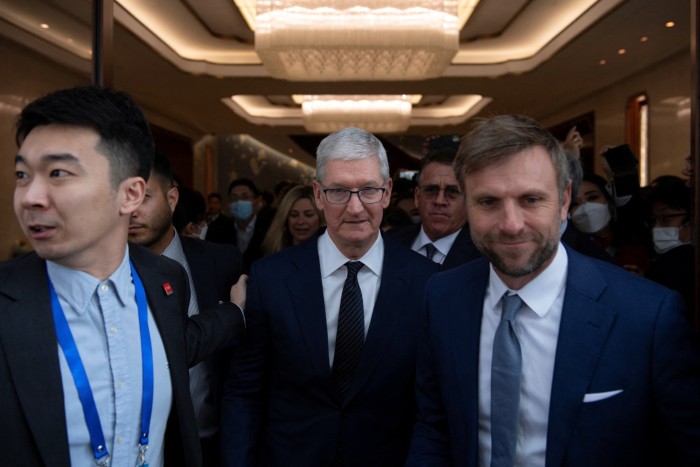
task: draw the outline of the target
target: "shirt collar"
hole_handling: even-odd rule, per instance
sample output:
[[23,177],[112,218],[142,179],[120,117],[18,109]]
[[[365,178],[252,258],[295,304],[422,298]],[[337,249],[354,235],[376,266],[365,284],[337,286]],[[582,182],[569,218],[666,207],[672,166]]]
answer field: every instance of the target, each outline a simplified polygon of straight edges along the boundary
[[418,247],[421,248],[428,243],[432,243],[436,248],[443,256],[447,256],[456,238],[464,227],[461,228],[451,234],[440,238],[435,241],[431,241],[425,232],[423,224],[421,228],[417,238],[418,242]]
[[103,282],[88,273],[68,268],[51,261],[47,261],[47,270],[49,278],[53,285],[57,295],[70,305],[79,315],[83,314],[89,305],[97,287],[102,284],[109,284],[123,307],[131,289],[132,278],[129,263],[129,248],[127,244],[122,262],[109,278]]
[[541,318],[547,314],[566,282],[568,262],[568,256],[563,245],[559,243],[554,259],[543,271],[519,290],[509,289],[496,273],[490,264],[490,270],[487,303],[488,309],[495,309],[504,294],[508,291],[518,294],[525,304]]
[[[322,278],[326,278],[332,274],[351,260],[343,255],[331,239],[327,230],[318,238],[318,247]],[[382,236],[378,235],[377,239],[369,250],[359,259],[365,266],[377,276],[381,277],[384,253],[384,245]]]
[[171,241],[165,249],[163,250],[162,255],[174,260],[181,264],[186,261],[185,254],[179,236],[176,231]]

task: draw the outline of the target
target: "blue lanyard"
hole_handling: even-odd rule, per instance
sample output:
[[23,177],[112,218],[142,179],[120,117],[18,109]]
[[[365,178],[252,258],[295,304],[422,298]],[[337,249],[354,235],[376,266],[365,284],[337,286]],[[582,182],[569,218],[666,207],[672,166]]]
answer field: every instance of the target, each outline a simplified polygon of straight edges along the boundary
[[[50,278],[48,278],[52,306],[52,310],[57,337],[69,367],[79,395],[91,441],[93,452],[97,465],[109,465],[110,459],[95,402],[88,378],[74,339]],[[149,439],[149,430],[153,400],[154,375],[152,350],[148,322],[147,301],[144,287],[136,271],[130,261],[131,273],[136,292],[136,299],[138,311],[142,359],[142,377],[143,381],[142,392],[141,430],[139,438],[139,465],[145,465],[145,453],[148,447]]]

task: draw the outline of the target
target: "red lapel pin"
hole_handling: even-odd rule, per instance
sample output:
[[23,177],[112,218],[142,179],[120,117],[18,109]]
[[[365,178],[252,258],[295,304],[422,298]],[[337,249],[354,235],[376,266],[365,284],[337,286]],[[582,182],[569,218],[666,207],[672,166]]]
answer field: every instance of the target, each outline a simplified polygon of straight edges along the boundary
[[167,296],[168,294],[168,296],[174,293],[171,286],[169,282],[167,282],[163,284],[163,288]]

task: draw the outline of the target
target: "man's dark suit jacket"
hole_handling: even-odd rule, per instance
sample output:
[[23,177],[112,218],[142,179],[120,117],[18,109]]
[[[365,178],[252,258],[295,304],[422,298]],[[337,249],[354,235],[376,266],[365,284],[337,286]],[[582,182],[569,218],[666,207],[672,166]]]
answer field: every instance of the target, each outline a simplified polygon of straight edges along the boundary
[[[257,217],[256,222],[250,242],[247,249],[243,254],[244,271],[248,273],[253,262],[263,256],[262,250],[261,246],[271,222],[269,217],[259,213]],[[235,225],[235,220],[224,215],[220,215],[209,225],[205,239],[211,242],[229,244],[237,246],[237,233]]]
[[[568,272],[556,353],[548,420],[546,466],[652,466],[661,458],[671,465],[700,465],[700,354],[695,335],[683,315],[683,306],[679,295],[611,264],[589,258],[567,248]],[[415,426],[408,466],[478,466],[478,366],[480,333],[484,296],[488,285],[489,262],[484,258],[436,275],[428,282],[425,314],[421,336],[417,378],[418,420]],[[600,400],[585,402],[584,397],[595,393],[600,394]]]
[[338,393],[332,376],[328,349],[327,326],[317,245],[318,237],[308,241],[264,258],[254,264],[249,283],[246,313],[249,327],[241,345],[236,349],[226,387],[222,418],[222,459],[230,466],[296,466],[303,467],[331,465],[338,449],[344,457],[346,466],[401,466],[406,459],[415,412],[414,384],[419,314],[426,280],[438,266],[390,241],[386,240],[381,283],[360,362],[344,403]]
[[[197,239],[186,237],[179,237],[191,272],[198,303],[199,310],[206,310],[216,305],[221,301],[226,302],[230,300],[230,289],[243,272],[242,259],[239,249],[233,246],[222,244],[215,244]],[[206,362],[211,377],[213,402],[218,408],[223,394],[223,385],[232,349],[230,347],[214,355]]]
[[[460,231],[441,266],[441,270],[445,270],[450,269],[480,257],[481,255],[472,241],[468,224],[466,224]],[[415,224],[413,225],[395,229],[389,232],[389,237],[410,249],[420,232],[421,224]]]
[[[3,465],[69,467],[70,460],[57,341],[52,316],[45,261],[32,253],[0,265],[0,415],[0,461]],[[165,449],[165,465],[201,466],[199,439],[190,396],[188,368],[208,357],[227,343],[240,336],[245,327],[239,309],[230,303],[187,319],[189,292],[184,270],[174,261],[154,255],[141,247],[129,245],[130,257],[143,282],[150,307],[161,336],[169,364],[173,401],[166,430]],[[163,285],[169,282],[174,293],[166,295]]]

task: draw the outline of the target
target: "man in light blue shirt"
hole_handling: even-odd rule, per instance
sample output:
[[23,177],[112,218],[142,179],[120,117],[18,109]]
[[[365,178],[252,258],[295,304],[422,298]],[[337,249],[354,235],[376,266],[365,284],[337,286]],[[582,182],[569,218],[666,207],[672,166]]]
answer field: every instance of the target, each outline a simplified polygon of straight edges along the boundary
[[188,369],[243,333],[244,321],[240,309],[232,303],[188,319],[189,286],[182,267],[136,246],[127,246],[129,219],[143,200],[153,157],[153,143],[148,124],[135,103],[124,93],[90,86],[57,91],[27,105],[18,119],[16,138],[20,149],[15,159],[16,182],[14,205],[17,217],[35,252],[0,266],[0,414],[0,451],[6,465],[146,465],[201,465],[201,455],[188,384]]

